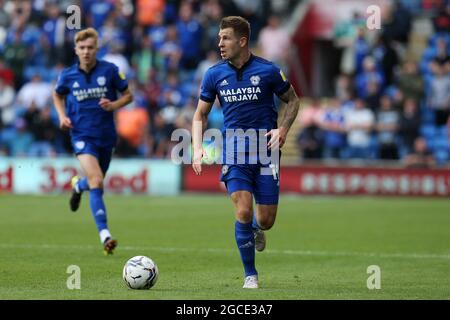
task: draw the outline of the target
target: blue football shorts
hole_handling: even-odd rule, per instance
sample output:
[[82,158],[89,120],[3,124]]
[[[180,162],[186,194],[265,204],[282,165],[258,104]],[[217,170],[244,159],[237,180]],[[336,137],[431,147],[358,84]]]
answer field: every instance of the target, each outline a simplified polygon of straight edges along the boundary
[[97,158],[103,174],[106,174],[110,164],[113,152],[114,147],[109,147],[99,146],[91,140],[84,138],[77,138],[72,140],[72,144],[75,155],[88,154],[92,155]]
[[278,167],[273,165],[251,164],[235,164],[231,165],[223,165],[222,170],[221,179],[225,184],[229,195],[237,191],[247,191],[253,194],[256,203],[266,205],[274,205],[278,204],[279,196],[279,172]]

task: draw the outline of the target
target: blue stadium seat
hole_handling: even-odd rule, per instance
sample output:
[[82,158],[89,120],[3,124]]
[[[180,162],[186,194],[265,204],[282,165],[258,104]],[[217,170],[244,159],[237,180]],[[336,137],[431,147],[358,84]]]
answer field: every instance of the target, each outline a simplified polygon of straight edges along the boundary
[[432,109],[426,108],[421,111],[421,116],[422,124],[425,125],[431,126],[434,125],[435,121],[435,114]]
[[437,150],[447,150],[448,148],[448,141],[447,137],[435,136],[434,141],[434,149]]
[[449,154],[448,150],[437,150],[434,152],[434,156],[438,165],[444,165],[448,162],[449,158]]
[[435,127],[433,124],[423,124],[420,128],[420,132],[422,136],[429,140],[434,138],[436,132]]

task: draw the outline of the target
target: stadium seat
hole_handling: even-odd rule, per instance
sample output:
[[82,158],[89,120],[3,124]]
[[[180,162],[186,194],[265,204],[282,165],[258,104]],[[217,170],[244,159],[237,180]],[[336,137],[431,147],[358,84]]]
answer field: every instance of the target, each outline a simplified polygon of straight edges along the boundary
[[447,137],[437,136],[435,136],[434,141],[434,149],[437,150],[447,150],[448,148],[448,141]]
[[448,162],[449,158],[449,154],[448,150],[437,150],[434,152],[434,156],[438,165],[444,165]]
[[434,138],[436,132],[435,127],[433,124],[423,124],[420,128],[420,132],[422,136],[429,140]]

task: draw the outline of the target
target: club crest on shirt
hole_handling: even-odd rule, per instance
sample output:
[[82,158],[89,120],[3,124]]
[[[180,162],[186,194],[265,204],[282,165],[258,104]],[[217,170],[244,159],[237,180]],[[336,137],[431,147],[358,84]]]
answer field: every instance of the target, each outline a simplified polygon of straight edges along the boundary
[[106,84],[106,78],[103,76],[101,76],[97,78],[97,81],[98,85],[102,86]]
[[82,150],[85,146],[85,142],[83,141],[79,141],[75,142],[75,148],[78,150]]
[[259,84],[260,80],[261,80],[259,76],[255,75],[251,77],[250,76],[250,80],[252,84],[252,85],[257,86]]

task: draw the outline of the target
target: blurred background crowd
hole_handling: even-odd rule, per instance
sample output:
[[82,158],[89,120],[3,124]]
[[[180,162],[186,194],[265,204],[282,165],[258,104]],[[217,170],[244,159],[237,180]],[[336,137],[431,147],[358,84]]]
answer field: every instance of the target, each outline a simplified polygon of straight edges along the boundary
[[[51,96],[58,74],[66,67],[76,62],[73,50],[73,37],[76,31],[66,28],[67,6],[77,5],[82,9],[81,25],[96,27],[100,36],[99,58],[115,63],[127,76],[135,98],[133,103],[117,112],[116,122],[120,139],[116,151],[117,157],[168,158],[174,143],[170,141],[172,131],[177,128],[190,129],[191,121],[197,102],[200,83],[205,70],[220,60],[217,48],[217,35],[221,17],[229,15],[240,15],[248,19],[252,25],[251,48],[254,53],[277,63],[290,76],[299,71],[290,54],[292,46],[292,26],[299,17],[295,12],[305,1],[275,0],[271,1],[221,0],[91,0],[70,1],[38,0],[0,0],[0,156],[53,156],[70,155],[72,151],[67,134],[60,131]],[[292,129],[286,157],[294,162],[303,161],[360,159],[395,161],[410,166],[424,166],[445,165],[449,159],[450,61],[450,3],[445,0],[409,0],[405,1],[385,1],[380,30],[369,30],[366,25],[367,14],[356,10],[351,13],[351,18],[334,22],[331,42],[339,60],[334,69],[324,75],[332,81],[332,89],[306,93],[302,88],[295,87],[302,98],[303,109]],[[220,128],[223,122],[220,105],[215,104],[209,118],[209,127]],[[418,47],[414,33],[417,26],[426,37],[425,45]]]

